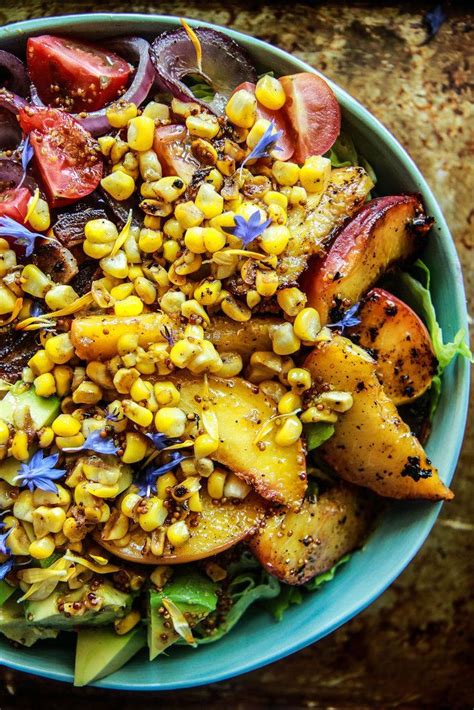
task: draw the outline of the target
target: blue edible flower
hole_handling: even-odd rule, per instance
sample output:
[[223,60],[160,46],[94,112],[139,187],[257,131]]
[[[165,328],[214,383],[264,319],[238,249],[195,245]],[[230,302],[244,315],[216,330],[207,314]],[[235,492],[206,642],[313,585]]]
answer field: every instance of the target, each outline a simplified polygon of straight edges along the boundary
[[48,238],[41,234],[33,232],[13,219],[7,216],[2,216],[0,219],[0,236],[11,237],[18,244],[25,247],[25,256],[29,257],[33,253],[36,239],[40,238],[49,240]]
[[257,210],[251,214],[248,220],[239,215],[234,216],[235,226],[231,227],[224,227],[223,230],[241,239],[245,247],[261,234],[271,223],[270,219],[262,222],[260,221],[261,213]]
[[[8,537],[12,531],[12,529],[8,529],[5,533],[0,534],[0,554],[5,555],[9,555],[10,551],[6,543]],[[0,523],[0,529],[4,529],[4,523]]]
[[142,470],[134,481],[138,488],[139,495],[149,497],[154,489],[156,493],[156,484],[157,478],[178,466],[187,457],[178,451],[172,451],[167,462],[159,466],[151,464]]
[[340,329],[343,333],[344,329],[352,327],[359,324],[362,320],[355,315],[358,311],[360,307],[360,301],[352,306],[344,313],[342,318],[338,321],[327,326],[329,328],[335,328]]
[[29,136],[27,136],[24,141],[23,146],[21,158],[21,162],[24,176],[25,176],[27,167],[33,156],[34,152],[33,148],[30,142]]
[[0,581],[4,579],[8,573],[12,570],[14,562],[12,557],[2,564],[0,566]]
[[[118,447],[110,436],[103,437],[102,434],[103,430],[95,430],[88,435],[84,443],[78,447],[62,449],[68,453],[73,453],[85,450],[89,450],[103,454],[117,454]],[[107,418],[111,419],[113,415],[108,415]]]
[[271,150],[283,150],[278,146],[276,144],[284,132],[282,131],[273,132],[275,128],[275,123],[271,121],[264,134],[241,164],[240,171],[249,160],[269,157]]
[[43,452],[40,448],[32,457],[29,462],[25,462],[21,464],[18,475],[16,476],[15,481],[19,481],[21,486],[27,486],[31,492],[36,488],[46,491],[57,493],[58,490],[56,485],[53,481],[60,478],[66,474],[65,470],[55,468],[59,458],[58,453],[45,457]]

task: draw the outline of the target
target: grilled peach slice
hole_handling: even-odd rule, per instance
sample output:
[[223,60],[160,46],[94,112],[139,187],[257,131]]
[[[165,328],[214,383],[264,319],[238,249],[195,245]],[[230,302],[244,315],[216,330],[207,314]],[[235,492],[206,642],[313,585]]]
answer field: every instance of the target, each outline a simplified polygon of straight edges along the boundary
[[397,406],[411,402],[424,393],[430,386],[437,369],[437,362],[428,330],[416,313],[404,302],[381,288],[374,288],[367,295],[359,311],[360,324],[349,329],[348,334],[352,340],[370,352],[377,362],[377,375],[384,388],[385,392]]
[[407,260],[415,256],[425,243],[425,237],[432,221],[425,216],[420,198],[415,195],[397,195],[373,199],[359,210],[356,215],[339,233],[326,256],[319,261],[305,279],[305,288],[307,292],[309,304],[318,310],[322,323],[337,319],[341,308],[357,302],[363,296],[385,271],[398,262]]
[[343,556],[361,545],[369,529],[372,518],[373,508],[372,501],[366,493],[354,487],[341,483],[315,499],[306,499],[299,511],[283,511],[268,517],[250,542],[251,550],[268,572],[290,585],[300,585],[331,568]]
[[244,323],[237,322],[224,317],[219,316],[211,319],[211,324],[206,334],[219,352],[227,352],[229,351],[238,352],[246,361],[254,351],[272,351],[272,345],[269,333],[269,326],[280,324],[284,321],[280,319],[272,317],[262,318],[256,317]]
[[250,537],[256,530],[265,515],[264,502],[255,494],[250,494],[244,501],[219,501],[216,505],[210,498],[204,489],[201,494],[203,510],[199,515],[196,527],[190,527],[191,536],[181,547],[173,548],[166,540],[162,555],[152,554],[151,549],[152,533],[148,533],[138,527],[131,532],[130,540],[126,546],[118,546],[112,541],[102,541],[99,531],[93,533],[97,543],[116,556],[127,561],[144,564],[183,564],[215,555]]
[[347,339],[337,335],[331,340],[318,344],[307,358],[305,364],[322,388],[328,385],[335,390],[350,392],[353,397],[353,407],[339,416],[333,436],[317,450],[340,477],[352,483],[370,488],[382,496],[393,498],[416,498],[436,500],[451,499],[454,495],[443,483],[420,443],[400,417],[394,404],[386,394],[376,375],[376,362],[363,350]]

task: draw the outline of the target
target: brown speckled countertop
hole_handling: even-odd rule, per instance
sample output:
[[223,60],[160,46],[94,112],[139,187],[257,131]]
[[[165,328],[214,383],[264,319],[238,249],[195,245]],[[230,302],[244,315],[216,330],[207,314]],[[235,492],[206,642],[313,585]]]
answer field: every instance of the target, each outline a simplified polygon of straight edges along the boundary
[[[0,708],[72,708],[119,707],[123,710],[155,707],[184,708],[201,706],[239,708],[443,708],[454,710],[473,706],[474,688],[472,668],[474,604],[472,594],[474,578],[473,532],[474,434],[472,425],[466,438],[454,485],[456,499],[444,508],[434,530],[413,563],[377,602],[334,634],[307,649],[264,669],[216,685],[179,692],[158,694],[122,694],[92,689],[78,689],[0,669]],[[283,48],[323,71],[367,106],[408,149],[433,188],[451,228],[463,266],[468,298],[473,296],[472,248],[474,239],[472,190],[474,185],[472,76],[474,17],[467,4],[448,3],[447,17],[436,36],[427,44],[423,15],[437,3],[383,3],[247,2],[243,0],[193,0],[169,2],[50,0],[4,1],[0,8],[1,25],[29,18],[78,12],[115,11],[173,14],[214,22],[254,35]]]

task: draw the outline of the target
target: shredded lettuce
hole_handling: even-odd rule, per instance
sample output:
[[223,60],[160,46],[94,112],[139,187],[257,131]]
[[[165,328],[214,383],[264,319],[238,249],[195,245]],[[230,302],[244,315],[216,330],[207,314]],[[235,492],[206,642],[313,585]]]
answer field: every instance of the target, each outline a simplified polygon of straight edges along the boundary
[[319,447],[333,435],[335,430],[334,425],[332,424],[322,422],[318,422],[305,425],[304,430],[307,444],[308,452],[313,450]]
[[215,91],[210,85],[203,81],[199,78],[189,77],[185,77],[183,81],[191,90],[194,96],[198,99],[203,101],[207,103],[211,103],[215,96]]
[[339,136],[329,151],[324,155],[331,160],[332,167],[338,168],[341,167],[348,167],[358,165],[358,155],[352,140],[346,132],[342,131]]

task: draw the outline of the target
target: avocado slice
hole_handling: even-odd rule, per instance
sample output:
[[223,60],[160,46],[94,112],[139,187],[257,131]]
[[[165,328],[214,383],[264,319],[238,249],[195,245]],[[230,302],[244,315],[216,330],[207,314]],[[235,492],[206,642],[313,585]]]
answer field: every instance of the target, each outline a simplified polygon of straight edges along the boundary
[[143,627],[137,626],[125,635],[117,635],[112,628],[89,629],[85,628],[78,631],[75,661],[74,685],[80,687],[111,674],[118,670],[124,665],[142,648],[146,647],[146,632]]
[[48,425],[54,420],[59,412],[60,402],[57,396],[53,396],[44,398],[37,395],[32,387],[26,390],[16,392],[20,389],[14,385],[1,401],[1,418],[9,424],[13,424],[15,413],[18,417],[18,411],[24,408],[28,408],[35,430],[39,430]]
[[12,586],[3,580],[0,580],[0,607],[11,597],[16,590],[16,587]]
[[51,638],[56,638],[59,632],[55,629],[45,628],[38,626],[31,627],[25,620],[23,614],[22,607],[17,603],[16,598],[9,598],[0,608],[0,632],[10,640],[21,644],[26,647],[30,647],[39,640]]
[[[90,626],[110,624],[117,618],[121,618],[130,610],[132,601],[131,595],[117,590],[108,581],[103,581],[98,588],[92,588],[87,584],[73,592],[57,590],[43,600],[25,602],[25,618],[29,624],[68,630],[81,626]],[[66,598],[68,602],[80,602],[88,597],[90,593],[103,600],[98,609],[87,608],[83,614],[69,615],[58,610],[58,602]]]
[[195,626],[216,609],[217,603],[216,584],[206,577],[194,571],[182,570],[176,572],[172,580],[160,591],[150,590],[149,595],[148,620],[148,635],[149,659],[152,660],[180,638],[173,628],[165,627],[165,620],[159,611],[163,604],[163,599],[167,598],[174,602],[181,612],[191,615],[188,620],[191,627]]

